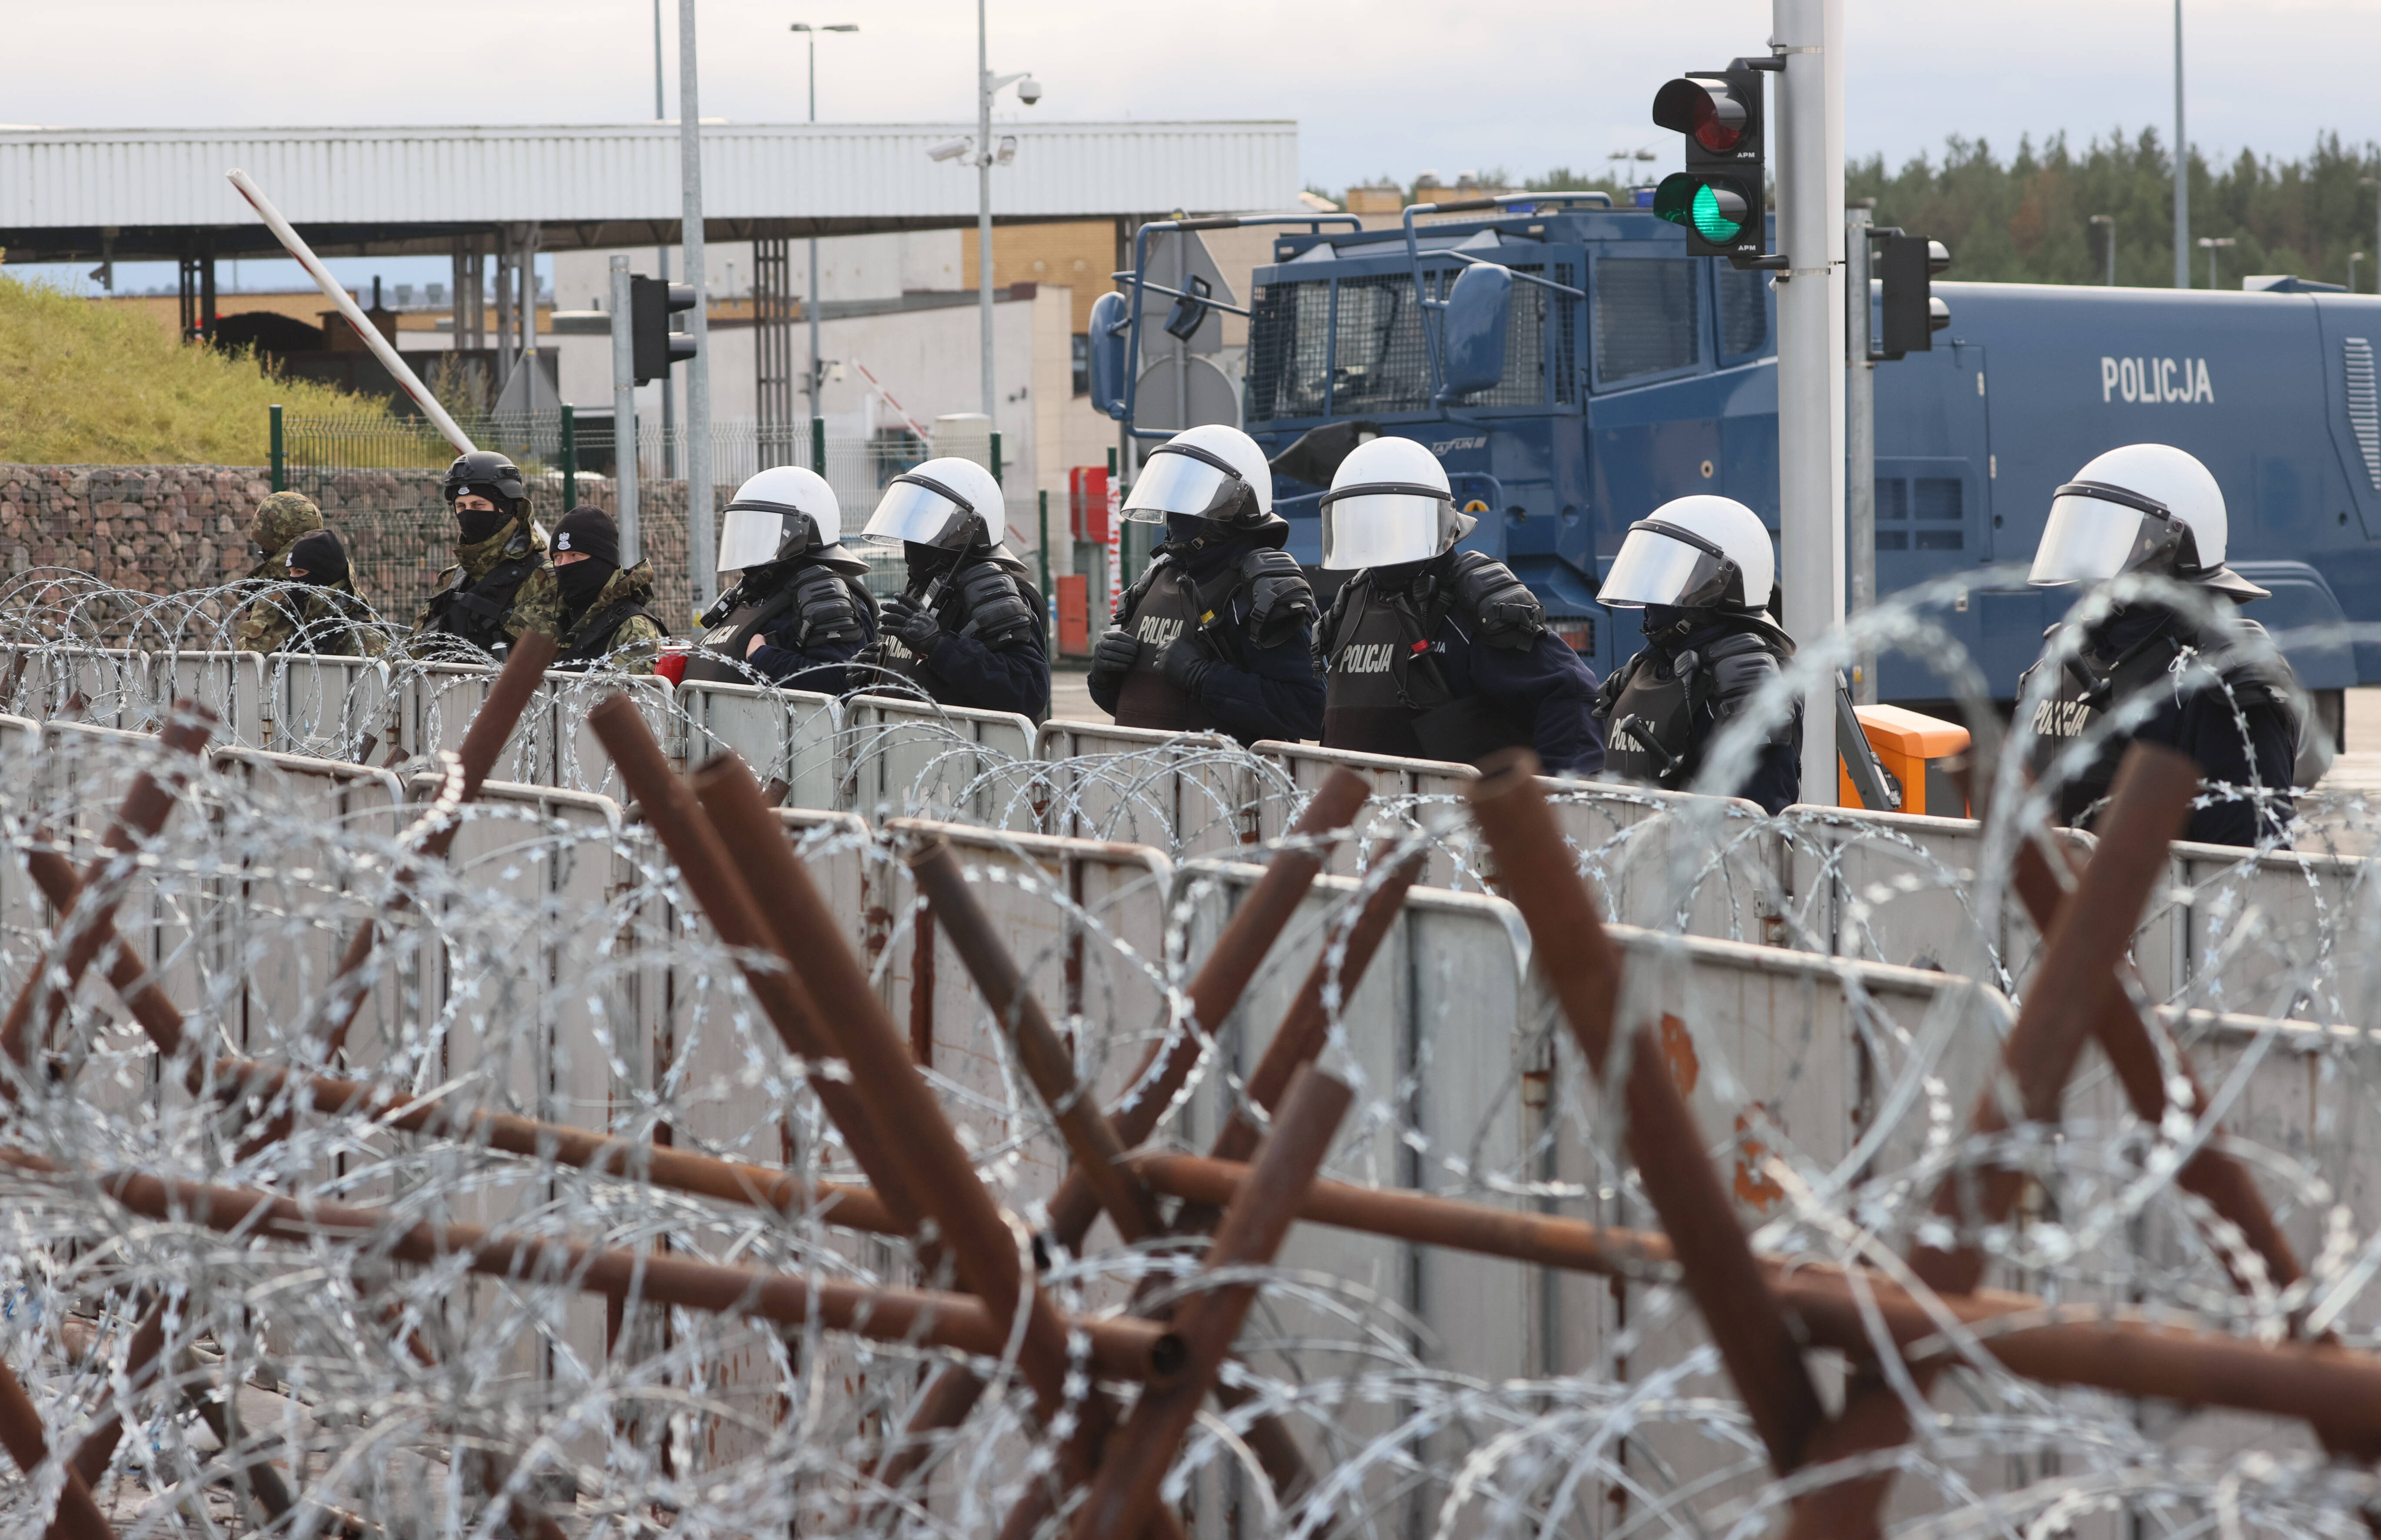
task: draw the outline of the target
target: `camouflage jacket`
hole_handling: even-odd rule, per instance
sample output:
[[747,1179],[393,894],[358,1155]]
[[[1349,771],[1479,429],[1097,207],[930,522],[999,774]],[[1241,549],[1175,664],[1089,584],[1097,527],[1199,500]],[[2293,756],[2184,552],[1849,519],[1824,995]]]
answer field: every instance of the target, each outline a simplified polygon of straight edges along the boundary
[[[247,576],[247,583],[259,590],[288,581],[287,559],[290,549],[304,535],[325,527],[316,505],[299,494],[285,492],[270,495],[259,506],[250,525],[250,538],[268,554]],[[237,625],[233,644],[237,650],[267,653],[279,651],[299,623],[288,600],[266,593],[252,602]]]
[[240,651],[358,656],[374,655],[385,649],[386,642],[371,605],[361,596],[351,577],[328,586],[289,582],[285,576],[275,589],[252,601],[238,625],[235,645]]
[[[560,641],[560,656],[568,663],[601,662],[624,673],[651,674],[665,631],[647,611],[653,601],[653,574],[649,561],[640,561],[635,566],[617,570],[583,611],[568,617]],[[601,633],[589,629],[591,625],[603,628]]]
[[[526,631],[533,629],[558,636],[563,627],[559,592],[542,533],[518,516],[483,541],[458,547],[458,565],[445,570],[432,596],[416,616],[413,633],[417,639],[444,634],[475,642],[489,652],[517,641]],[[464,599],[503,562],[525,557],[531,563],[516,586],[504,614],[484,625],[447,595]]]

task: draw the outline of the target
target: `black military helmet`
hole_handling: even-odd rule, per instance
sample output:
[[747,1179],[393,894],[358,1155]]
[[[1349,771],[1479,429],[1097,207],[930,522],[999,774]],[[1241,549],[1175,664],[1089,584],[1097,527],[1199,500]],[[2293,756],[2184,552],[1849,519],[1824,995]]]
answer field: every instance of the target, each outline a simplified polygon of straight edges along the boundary
[[493,451],[475,451],[457,458],[448,470],[443,484],[444,498],[450,503],[469,491],[484,496],[492,494],[510,504],[518,504],[527,497],[526,486],[519,468],[505,455]]

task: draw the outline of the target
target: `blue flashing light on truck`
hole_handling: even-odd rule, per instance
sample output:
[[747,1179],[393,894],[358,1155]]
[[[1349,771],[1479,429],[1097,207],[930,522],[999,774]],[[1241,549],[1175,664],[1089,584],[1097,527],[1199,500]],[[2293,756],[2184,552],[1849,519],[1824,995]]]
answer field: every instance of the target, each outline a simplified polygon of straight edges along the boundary
[[[1771,274],[1686,254],[1686,232],[1648,211],[1613,208],[1601,193],[1510,199],[1484,214],[1364,230],[1350,216],[1186,221],[1143,227],[1129,294],[1105,295],[1093,313],[1093,396],[1138,438],[1169,436],[1131,421],[1142,308],[1150,233],[1264,223],[1291,226],[1254,276],[1240,422],[1276,460],[1276,507],[1290,522],[1289,551],[1311,567],[1321,557],[1317,502],[1338,455],[1283,454],[1313,430],[1355,423],[1426,444],[1481,522],[1464,544],[1502,559],[1536,593],[1557,629],[1606,674],[1640,648],[1636,615],[1600,606],[1595,593],[1630,523],[1675,496],[1716,492],[1750,505],[1776,534],[1779,509],[1775,312]],[[1932,347],[1876,370],[1876,588],[1883,596],[1953,573],[1974,572],[1977,585],[1936,614],[2006,702],[2073,593],[2022,583],[2056,487],[2097,453],[2130,442],[2169,442],[2201,458],[2221,483],[2229,512],[2231,566],[2274,593],[2248,612],[2276,632],[2381,619],[2381,406],[2375,383],[2381,300],[2292,284],[2272,293],[1935,283],[1952,315]],[[2289,641],[2289,659],[2337,729],[2339,689],[2381,681],[2381,642]],[[1931,703],[1950,692],[1919,657],[1880,659],[1880,699]],[[1195,293],[1175,299],[1176,320],[1197,324]],[[1506,269],[1496,282],[1464,278],[1484,265]]]

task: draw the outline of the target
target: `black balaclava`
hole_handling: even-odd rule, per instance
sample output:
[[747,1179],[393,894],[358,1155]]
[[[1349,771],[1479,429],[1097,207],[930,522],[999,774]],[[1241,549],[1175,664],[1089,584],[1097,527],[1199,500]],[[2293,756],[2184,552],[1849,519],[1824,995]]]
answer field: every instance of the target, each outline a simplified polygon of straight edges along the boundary
[[1194,582],[1206,582],[1227,568],[1237,564],[1252,542],[1233,527],[1199,516],[1168,513],[1166,523],[1167,537],[1164,549],[1176,557]]
[[461,507],[459,495],[454,509],[462,544],[469,545],[481,544],[495,535],[514,515],[512,502],[492,486],[470,486],[463,489],[463,495],[475,495],[487,499],[495,506],[488,510],[468,509]]
[[557,566],[555,569],[559,594],[566,609],[575,614],[583,610],[595,600],[618,568],[598,558],[591,556],[585,560]]
[[911,581],[922,585],[934,577],[949,570],[957,565],[959,554],[941,547],[912,542],[904,542],[904,552],[907,568]]
[[328,530],[319,530],[303,536],[291,546],[287,563],[296,580],[313,586],[333,586],[347,579],[350,573],[348,558],[336,535]]

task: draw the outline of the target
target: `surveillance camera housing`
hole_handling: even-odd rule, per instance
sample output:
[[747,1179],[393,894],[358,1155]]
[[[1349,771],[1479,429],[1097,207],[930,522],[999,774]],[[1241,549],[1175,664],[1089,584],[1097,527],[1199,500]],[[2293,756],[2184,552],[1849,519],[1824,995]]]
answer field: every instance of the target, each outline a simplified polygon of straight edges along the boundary
[[1030,106],[1038,104],[1044,93],[1044,88],[1038,80],[1029,77],[1018,83],[1017,93],[1021,103]]
[[933,161],[941,162],[952,160],[967,153],[972,146],[972,141],[961,138],[944,141],[930,147],[926,153]]

